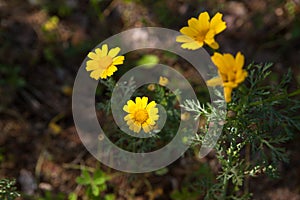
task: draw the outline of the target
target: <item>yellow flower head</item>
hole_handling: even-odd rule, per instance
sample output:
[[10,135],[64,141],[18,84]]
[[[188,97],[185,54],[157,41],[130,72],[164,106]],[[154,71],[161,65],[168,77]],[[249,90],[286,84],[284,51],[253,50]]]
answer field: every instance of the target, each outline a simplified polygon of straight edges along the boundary
[[54,16],[52,17],[45,22],[43,26],[44,30],[48,31],[52,31],[56,29],[57,29],[59,22],[59,18],[56,16]]
[[147,88],[149,91],[154,91],[155,89],[155,84],[149,84]]
[[148,105],[148,98],[146,97],[136,97],[135,102],[131,100],[129,100],[125,106],[123,108],[124,111],[128,113],[124,118],[125,122],[126,120],[129,127],[129,129],[137,133],[141,132],[141,128],[143,128],[144,132],[147,133],[153,130],[157,120],[159,119],[158,110],[155,101],[151,101]]
[[164,86],[166,86],[169,82],[168,78],[166,77],[160,76],[159,81],[159,85]]
[[104,79],[105,79],[113,74],[117,69],[116,65],[118,65],[123,64],[124,58],[124,56],[117,56],[117,55],[120,51],[119,47],[114,48],[108,51],[108,45],[104,44],[101,49],[96,47],[95,52],[89,52],[88,57],[92,60],[88,60],[86,64],[86,70],[88,71],[92,71],[90,75],[90,77],[94,79],[99,80],[99,78]]
[[206,12],[204,12],[199,15],[198,19],[194,18],[189,19],[188,21],[188,25],[187,27],[183,27],[180,31],[183,35],[177,36],[176,41],[179,42],[184,43],[180,46],[185,49],[195,50],[200,48],[205,44],[209,45],[210,47],[214,49],[218,49],[219,48],[219,44],[214,40],[215,35],[225,30],[226,28],[226,24],[222,19],[222,13],[217,13],[210,21],[210,15]]
[[231,101],[231,97],[232,89],[237,87],[240,83],[244,81],[247,76],[247,71],[243,70],[244,60],[244,56],[239,52],[235,55],[235,59],[233,55],[226,53],[225,54],[215,53],[214,54],[211,58],[213,62],[218,69],[219,75],[221,76],[214,78],[213,78],[207,81],[207,85],[210,86],[223,85],[224,87],[224,91],[226,103]]

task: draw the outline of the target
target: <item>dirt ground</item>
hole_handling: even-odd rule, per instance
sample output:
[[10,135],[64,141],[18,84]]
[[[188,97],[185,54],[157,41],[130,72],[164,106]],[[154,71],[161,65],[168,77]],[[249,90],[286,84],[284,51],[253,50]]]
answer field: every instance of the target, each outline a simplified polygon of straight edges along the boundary
[[[186,20],[204,10],[214,13],[218,11],[223,13],[228,26],[227,30],[216,38],[222,46],[222,51],[235,53],[240,50],[245,54],[247,63],[273,62],[274,82],[291,67],[293,72],[292,90],[300,86],[300,2],[296,0],[270,1],[272,0],[234,1],[216,0],[208,1],[176,0],[172,1],[106,0],[83,1],[75,0],[54,1],[24,0],[0,0],[0,79],[6,80],[0,87],[0,155],[0,177],[16,178],[18,190],[22,192],[22,199],[33,199],[32,195],[36,197],[44,195],[46,190],[54,194],[62,193],[67,194],[74,191],[80,195],[84,192],[83,187],[76,185],[75,178],[80,175],[80,165],[85,165],[92,168],[101,165],[84,147],[77,135],[72,116],[71,105],[71,91],[76,73],[89,50],[93,49],[97,44],[108,37],[133,27],[156,26],[178,30],[186,24]],[[114,176],[109,185],[107,192],[116,194],[119,199],[169,199],[172,192],[182,188],[184,183],[195,178],[193,172],[203,165],[209,165],[213,172],[219,165],[212,155],[202,160],[188,156],[184,156],[168,167],[168,171],[163,175],[153,173],[139,174],[126,174],[101,166],[104,171]],[[280,165],[281,178],[273,180],[263,176],[250,180],[250,191],[254,194],[253,199],[291,200],[300,200],[300,165],[299,146],[300,136],[298,131],[294,139],[285,145],[290,156],[290,163]],[[53,31],[45,30],[45,24],[58,15],[59,22]]]

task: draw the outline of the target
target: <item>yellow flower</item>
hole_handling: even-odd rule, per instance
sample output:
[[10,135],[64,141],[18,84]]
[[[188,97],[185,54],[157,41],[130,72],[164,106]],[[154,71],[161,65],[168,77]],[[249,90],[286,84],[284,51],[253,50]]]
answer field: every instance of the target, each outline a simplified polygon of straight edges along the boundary
[[99,78],[104,79],[105,79],[113,74],[117,69],[116,65],[118,65],[123,64],[124,58],[124,56],[117,56],[117,55],[120,51],[119,47],[114,48],[108,51],[108,45],[104,44],[101,49],[96,47],[95,52],[89,52],[88,57],[92,60],[88,60],[86,64],[86,70],[88,71],[92,71],[90,75],[90,77],[94,79],[99,80]]
[[52,17],[46,21],[44,25],[43,26],[44,30],[48,31],[52,31],[56,29],[58,26],[59,22],[59,18],[56,16],[54,16]]
[[210,21],[210,15],[206,12],[204,12],[199,15],[198,19],[194,18],[192,18],[188,20],[188,25],[187,27],[183,27],[180,31],[183,35],[177,36],[176,41],[179,42],[184,43],[180,46],[185,49],[195,50],[200,48],[205,44],[209,45],[210,47],[214,49],[218,49],[220,45],[216,42],[214,38],[216,34],[218,34],[226,29],[226,24],[222,19],[222,13],[217,13]]
[[230,102],[231,100],[231,95],[233,88],[236,88],[240,83],[244,81],[247,76],[247,71],[246,71],[242,69],[244,64],[244,56],[239,52],[235,55],[235,59],[233,55],[226,53],[225,54],[215,53],[214,54],[211,58],[213,62],[218,69],[219,75],[219,77],[213,78],[207,81],[207,85],[209,86],[213,86],[222,85],[224,88],[224,93],[226,102]]
[[159,85],[164,86],[166,86],[167,85],[169,81],[168,78],[161,76],[160,75],[159,81]]
[[149,91],[154,91],[155,89],[155,84],[149,84],[147,88]]
[[154,129],[156,122],[159,118],[158,112],[158,108],[156,108],[156,104],[155,101],[151,101],[148,105],[148,98],[146,97],[136,97],[135,102],[131,100],[130,99],[127,103],[123,108],[124,111],[128,113],[124,118],[125,122],[126,120],[129,127],[129,129],[137,133],[141,132],[141,128],[143,129],[145,133],[147,133]]

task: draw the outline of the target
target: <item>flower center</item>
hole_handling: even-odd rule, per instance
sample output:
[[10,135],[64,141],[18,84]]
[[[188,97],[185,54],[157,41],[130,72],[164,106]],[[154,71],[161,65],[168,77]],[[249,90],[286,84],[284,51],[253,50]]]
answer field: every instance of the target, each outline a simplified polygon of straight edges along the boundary
[[101,58],[101,62],[99,62],[99,67],[102,69],[106,69],[112,64],[113,60],[110,56],[105,56]]
[[148,113],[145,109],[141,109],[135,112],[135,120],[141,123],[144,123],[148,118]]
[[197,35],[195,38],[195,40],[199,42],[203,42],[205,37],[205,35]]
[[195,36],[195,40],[199,42],[203,42],[209,30],[207,29],[208,30],[204,30],[198,33],[199,34]]

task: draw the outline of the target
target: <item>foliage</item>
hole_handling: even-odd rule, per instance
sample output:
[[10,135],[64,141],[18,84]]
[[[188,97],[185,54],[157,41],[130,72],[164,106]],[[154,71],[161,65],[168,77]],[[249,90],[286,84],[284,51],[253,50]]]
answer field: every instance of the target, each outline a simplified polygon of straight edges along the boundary
[[14,200],[16,198],[20,196],[20,195],[16,190],[16,186],[15,188],[16,181],[14,180],[5,179],[1,179],[0,182],[0,199],[5,200]]
[[[271,64],[265,65],[248,65],[248,71],[250,72],[245,84],[240,86],[238,90],[233,94],[233,100],[228,105],[228,111],[222,134],[215,149],[219,163],[221,164],[221,169],[217,178],[217,183],[211,187],[206,195],[206,199],[249,199],[250,197],[248,185],[249,177],[255,177],[261,174],[266,174],[270,177],[274,178],[278,177],[278,167],[280,162],[288,162],[288,155],[283,145],[292,138],[295,129],[300,130],[300,123],[299,118],[296,114],[300,107],[300,101],[291,97],[300,94],[299,90],[288,94],[288,84],[291,79],[291,73],[287,74],[277,86],[264,84],[271,73],[270,69]],[[211,117],[219,112],[213,107],[209,105],[205,106],[197,102],[187,102],[182,106],[187,110],[194,112],[197,119],[202,114],[208,119],[206,124],[209,124]],[[193,141],[194,145],[202,144],[203,134],[194,136]]]
[[[77,177],[76,182],[80,185],[82,185],[86,187],[86,194],[88,198],[88,199],[92,200],[93,199],[98,200],[100,197],[100,199],[109,200],[114,200],[115,198],[113,194],[105,194],[105,196],[103,197],[101,196],[101,192],[103,192],[108,189],[107,188],[106,182],[111,178],[104,173],[104,172],[99,169],[95,171],[92,175],[85,169],[83,169],[82,172],[81,176]],[[75,199],[77,198],[73,198],[72,200]]]
[[25,86],[25,80],[21,77],[20,72],[20,67],[16,67],[8,66],[0,64],[0,86],[3,86],[8,85],[14,89],[17,89],[22,87]]

